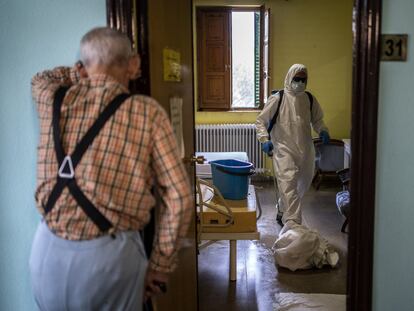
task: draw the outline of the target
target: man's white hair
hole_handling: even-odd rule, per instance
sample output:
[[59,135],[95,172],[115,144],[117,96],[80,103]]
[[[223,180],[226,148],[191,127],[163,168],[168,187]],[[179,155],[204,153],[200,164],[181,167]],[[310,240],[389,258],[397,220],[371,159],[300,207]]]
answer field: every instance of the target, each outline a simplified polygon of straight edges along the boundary
[[127,36],[116,30],[106,27],[99,27],[91,30],[84,35],[80,43],[80,56],[81,60],[85,66],[98,65],[110,66],[117,65],[126,65],[132,54],[132,50],[130,41]]

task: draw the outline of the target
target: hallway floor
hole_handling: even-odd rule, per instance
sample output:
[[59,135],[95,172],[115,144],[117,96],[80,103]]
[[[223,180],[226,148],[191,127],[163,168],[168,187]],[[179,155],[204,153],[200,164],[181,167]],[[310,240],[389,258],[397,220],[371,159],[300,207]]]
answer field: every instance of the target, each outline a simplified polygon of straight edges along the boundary
[[219,241],[201,250],[198,260],[200,311],[272,311],[275,298],[275,294],[279,292],[346,294],[346,278],[347,234],[340,231],[344,219],[339,213],[335,204],[335,195],[339,188],[322,188],[316,192],[312,187],[305,196],[303,215],[303,221],[308,227],[318,230],[338,252],[340,257],[339,266],[334,269],[328,268],[317,270],[307,270],[292,272],[287,269],[276,267],[271,248],[281,227],[275,222],[275,198],[273,184],[272,182],[255,183],[257,197],[261,205],[263,213],[261,218],[258,222],[258,229],[262,235],[260,241],[237,241],[237,281],[229,282],[229,241]]

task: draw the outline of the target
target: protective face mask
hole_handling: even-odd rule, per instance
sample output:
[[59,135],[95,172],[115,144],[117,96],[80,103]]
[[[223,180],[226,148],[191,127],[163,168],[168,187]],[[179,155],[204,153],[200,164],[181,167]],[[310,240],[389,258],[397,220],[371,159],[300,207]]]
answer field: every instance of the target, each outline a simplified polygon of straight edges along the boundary
[[306,87],[305,83],[301,82],[298,82],[292,81],[291,86],[294,92],[302,92],[304,91]]

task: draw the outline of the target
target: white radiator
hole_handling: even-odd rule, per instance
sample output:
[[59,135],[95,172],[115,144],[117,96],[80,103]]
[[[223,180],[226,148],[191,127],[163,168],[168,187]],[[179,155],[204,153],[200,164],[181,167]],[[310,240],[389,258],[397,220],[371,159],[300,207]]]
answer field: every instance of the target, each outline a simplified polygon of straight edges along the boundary
[[264,157],[259,143],[256,137],[256,130],[254,124],[213,124],[215,125],[207,124],[200,124],[195,126],[196,130],[196,152],[246,152],[250,162],[252,162],[255,167],[257,173],[265,173]]

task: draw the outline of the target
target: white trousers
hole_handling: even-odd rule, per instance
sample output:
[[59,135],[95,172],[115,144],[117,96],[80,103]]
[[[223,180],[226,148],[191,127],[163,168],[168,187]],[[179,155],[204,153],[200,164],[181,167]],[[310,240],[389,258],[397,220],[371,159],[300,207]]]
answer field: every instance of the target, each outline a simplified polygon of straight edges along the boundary
[[298,224],[302,224],[302,198],[311,185],[314,173],[314,158],[312,152],[309,157],[302,159],[296,159],[292,156],[288,154],[284,154],[284,156],[279,159],[273,156],[273,162],[279,193],[278,207],[279,211],[283,213],[282,222],[285,223],[290,220],[291,220]]

